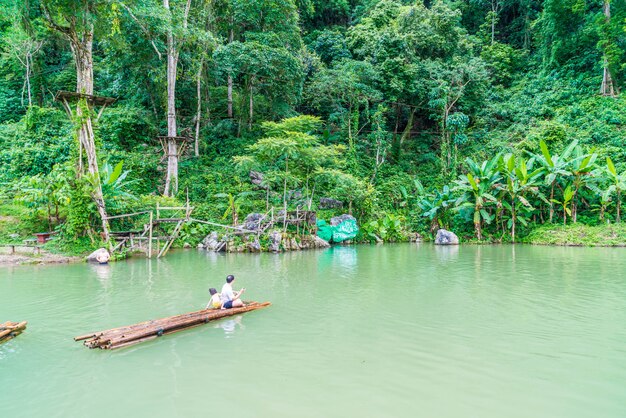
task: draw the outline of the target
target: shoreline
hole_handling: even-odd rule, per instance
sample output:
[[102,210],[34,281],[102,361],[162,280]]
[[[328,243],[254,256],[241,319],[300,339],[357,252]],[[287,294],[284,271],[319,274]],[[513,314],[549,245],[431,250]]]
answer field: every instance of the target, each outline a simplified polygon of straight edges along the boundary
[[[591,248],[597,247],[608,248],[626,248],[626,224],[616,224],[595,226],[579,225],[543,225],[534,230],[515,244],[543,246]],[[43,250],[40,254],[19,253],[11,254],[0,254],[0,267],[27,265],[44,265],[67,264],[84,262],[84,256],[73,256],[53,253]],[[459,245],[494,245],[513,244],[509,242],[477,241],[462,241]],[[283,249],[280,253],[286,252],[299,251],[312,248],[303,248],[295,243],[289,248]],[[271,251],[246,251],[241,249],[227,252],[231,253],[254,253]],[[347,245],[367,244],[368,243],[353,242]],[[419,242],[433,242],[427,239]],[[394,242],[385,244],[396,244]]]
[[20,253],[12,254],[0,254],[0,267],[27,265],[44,265],[69,264],[79,262],[84,260],[84,258],[79,256],[71,256],[56,254],[47,252],[43,252],[37,255]]

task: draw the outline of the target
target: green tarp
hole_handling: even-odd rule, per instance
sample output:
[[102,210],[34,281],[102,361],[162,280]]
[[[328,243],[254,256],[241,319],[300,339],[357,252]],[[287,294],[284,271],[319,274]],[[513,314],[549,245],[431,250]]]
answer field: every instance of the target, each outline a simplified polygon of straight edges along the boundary
[[359,230],[356,221],[348,218],[336,226],[329,225],[325,220],[317,220],[317,236],[325,240],[325,241],[337,243],[355,238]]

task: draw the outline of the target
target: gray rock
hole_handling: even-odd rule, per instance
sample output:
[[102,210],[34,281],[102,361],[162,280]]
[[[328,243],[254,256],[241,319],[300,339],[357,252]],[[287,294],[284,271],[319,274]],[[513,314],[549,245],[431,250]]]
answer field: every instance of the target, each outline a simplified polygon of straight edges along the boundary
[[96,262],[105,263],[109,261],[110,257],[111,257],[109,251],[104,248],[99,248],[101,249],[96,250],[86,257],[86,261],[91,262]]
[[450,231],[443,229],[439,229],[436,236],[435,241],[435,245],[459,245],[459,240],[457,235]]
[[410,242],[421,242],[422,240],[422,236],[418,233],[417,232],[410,234],[409,237]]
[[322,197],[321,199],[320,197],[320,202],[319,207],[322,209],[328,209],[343,208],[343,202],[330,198],[326,198]]
[[344,214],[339,216],[331,218],[330,223],[331,226],[336,226],[347,220],[352,220],[356,221],[356,217],[355,219],[352,215],[346,214]]
[[280,251],[280,246],[282,238],[282,235],[280,231],[274,231],[269,235],[270,241],[269,251],[278,252]]
[[246,216],[246,217],[244,221],[244,229],[251,231],[256,231],[260,228],[265,217],[265,215],[260,213],[251,213]]
[[208,250],[217,251],[223,251],[226,247],[223,243],[219,238],[217,231],[213,231],[203,239],[201,245]]
[[313,247],[316,248],[329,248],[330,246],[330,244],[328,242],[321,238],[317,236],[313,236]]
[[263,180],[263,175],[262,173],[257,171],[251,170],[249,173],[249,175],[251,183],[262,189],[267,190],[268,186],[262,184]]
[[261,250],[261,246],[259,242],[255,236],[250,236],[249,238],[248,236],[248,240],[246,243],[246,250],[249,252],[260,252]]

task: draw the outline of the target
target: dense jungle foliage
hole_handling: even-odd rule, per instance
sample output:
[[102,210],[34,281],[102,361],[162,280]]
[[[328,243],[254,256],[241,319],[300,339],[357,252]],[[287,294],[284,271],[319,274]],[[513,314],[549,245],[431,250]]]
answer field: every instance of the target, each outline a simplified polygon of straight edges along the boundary
[[[450,228],[466,239],[517,241],[545,223],[596,225],[618,223],[626,184],[625,101],[619,91],[626,80],[626,2],[622,0],[461,0],[453,1],[361,0],[0,0],[0,242],[23,237],[39,230],[58,230],[65,243],[97,245],[101,226],[94,189],[100,186],[109,216],[189,201],[195,208],[194,217],[224,223],[239,223],[248,213],[279,209],[312,208],[321,219],[350,211],[360,222],[363,240],[400,241],[413,232],[429,235],[439,227]],[[92,35],[93,95],[118,99],[99,114],[100,108],[76,110],[71,121],[62,103],[54,100],[57,91],[76,91],[81,78],[77,58],[85,59],[76,46]],[[78,174],[85,156],[79,143],[80,115],[92,118],[100,177]],[[178,135],[191,138],[177,165],[178,180],[166,185],[167,159],[157,137]],[[208,232],[207,226],[185,225],[181,241],[195,242]],[[322,208],[320,197],[341,201],[342,207]],[[118,220],[110,222],[113,231],[133,226]],[[262,173],[253,184],[250,172]]]

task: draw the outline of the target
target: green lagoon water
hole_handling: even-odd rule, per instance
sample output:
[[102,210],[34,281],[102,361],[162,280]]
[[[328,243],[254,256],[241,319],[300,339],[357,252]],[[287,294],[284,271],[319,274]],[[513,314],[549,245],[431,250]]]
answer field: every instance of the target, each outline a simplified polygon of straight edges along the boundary
[[[0,267],[0,322],[28,320],[27,332],[0,346],[0,417],[350,417],[626,417],[626,249],[562,248],[519,246],[485,246],[437,247],[425,243],[377,246],[337,247],[326,250],[284,254],[226,255],[192,251],[174,252],[162,260],[135,259],[106,266],[88,265]],[[209,324],[118,351],[90,350],[71,338],[80,334],[196,310],[207,303],[209,286],[219,288],[228,273],[237,275],[236,287],[246,286],[248,299],[273,302],[269,308]]]

